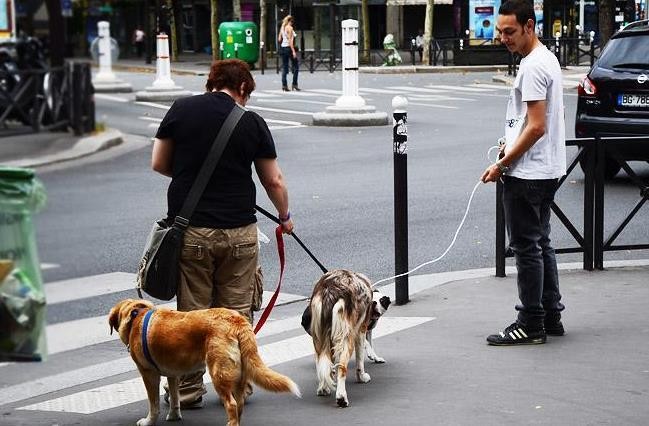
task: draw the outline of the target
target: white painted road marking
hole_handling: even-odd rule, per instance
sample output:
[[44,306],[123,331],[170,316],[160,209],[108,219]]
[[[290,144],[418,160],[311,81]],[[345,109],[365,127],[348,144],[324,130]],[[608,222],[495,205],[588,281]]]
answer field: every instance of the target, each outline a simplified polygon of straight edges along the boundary
[[104,94],[99,93],[95,93],[94,96],[95,98],[100,99],[108,100],[117,102],[126,103],[130,101],[129,99],[121,97]]
[[[42,402],[17,408],[19,410],[28,410],[90,414],[145,400],[146,392],[141,377],[103,386]],[[265,363],[270,367],[307,356],[313,354],[312,340],[307,334],[298,336],[264,345],[259,347],[260,354]],[[375,339],[426,323],[435,319],[434,317],[392,317],[386,316],[381,319],[373,333]],[[211,382],[208,375],[204,378],[206,383]]]

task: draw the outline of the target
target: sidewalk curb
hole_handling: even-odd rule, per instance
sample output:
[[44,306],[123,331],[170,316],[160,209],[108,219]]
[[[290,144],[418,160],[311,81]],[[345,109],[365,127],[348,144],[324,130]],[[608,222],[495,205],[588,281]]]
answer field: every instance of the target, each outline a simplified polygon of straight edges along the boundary
[[4,163],[6,166],[23,167],[39,167],[81,158],[123,143],[123,135],[119,130],[113,129],[108,129],[92,136],[82,137],[70,148],[66,150],[52,154],[39,157],[35,157],[16,160]]
[[366,66],[358,68],[360,73],[375,74],[403,74],[426,73],[451,73],[466,72],[501,72],[507,69],[507,65],[486,65],[464,66],[451,66],[411,65],[402,65],[398,66],[380,66],[370,67]]
[[[414,275],[409,277],[409,296],[444,285],[456,282],[475,279],[496,278],[495,273],[495,267],[483,268],[443,272],[419,275]],[[604,266],[605,270],[613,268],[644,267],[649,267],[649,259],[639,259],[637,260],[619,260],[605,261]],[[566,263],[557,263],[558,271],[599,273],[603,271],[584,271],[582,262],[570,262]],[[395,283],[391,282],[387,284],[378,286],[384,295],[389,296],[393,302],[396,300],[395,291]],[[278,303],[274,306],[284,306],[309,300],[309,297],[304,297]],[[506,266],[506,275],[516,275],[516,270],[515,266]]]

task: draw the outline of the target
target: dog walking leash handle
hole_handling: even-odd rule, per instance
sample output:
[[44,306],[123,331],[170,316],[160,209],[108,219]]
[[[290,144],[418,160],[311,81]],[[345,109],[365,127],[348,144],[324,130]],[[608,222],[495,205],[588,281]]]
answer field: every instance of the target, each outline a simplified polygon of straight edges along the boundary
[[[328,271],[302,242],[293,231],[290,235],[292,236],[318,266],[322,271],[323,273],[327,273]],[[257,211],[258,211],[268,218],[276,223],[281,227],[281,223],[279,219],[264,209],[256,205],[255,207]]]
[[280,274],[278,284],[276,289],[267,306],[264,310],[259,320],[255,326],[254,331],[255,335],[261,329],[269,316],[274,306],[279,295],[284,272],[285,260],[284,244],[282,232],[282,226],[280,225],[276,228],[275,233],[277,242],[278,254],[280,262]]

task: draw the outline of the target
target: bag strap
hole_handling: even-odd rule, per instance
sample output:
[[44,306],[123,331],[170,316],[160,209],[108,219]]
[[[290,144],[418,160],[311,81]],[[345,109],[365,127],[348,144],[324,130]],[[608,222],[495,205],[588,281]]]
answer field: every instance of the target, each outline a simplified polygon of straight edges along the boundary
[[194,211],[199,200],[202,195],[225,148],[230,138],[233,131],[246,110],[236,103],[233,109],[232,109],[218,133],[208,155],[199,172],[179,213],[174,220],[174,226],[184,230],[189,224],[189,220]]

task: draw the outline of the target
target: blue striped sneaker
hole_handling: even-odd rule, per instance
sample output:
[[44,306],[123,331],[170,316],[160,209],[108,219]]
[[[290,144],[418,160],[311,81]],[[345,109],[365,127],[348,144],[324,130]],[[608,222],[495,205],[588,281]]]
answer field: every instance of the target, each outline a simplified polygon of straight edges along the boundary
[[546,333],[542,328],[538,330],[529,330],[515,322],[499,333],[491,335],[486,338],[489,345],[502,346],[524,345],[537,344],[542,344],[546,342]]

